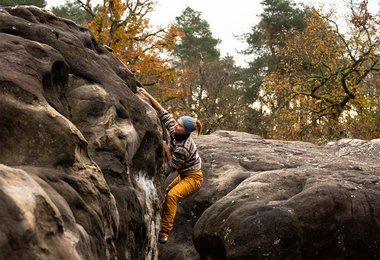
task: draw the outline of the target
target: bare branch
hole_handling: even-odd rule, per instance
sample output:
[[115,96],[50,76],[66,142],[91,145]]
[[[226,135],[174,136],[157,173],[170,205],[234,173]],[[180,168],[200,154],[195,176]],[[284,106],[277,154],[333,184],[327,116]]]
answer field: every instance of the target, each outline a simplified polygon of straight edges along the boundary
[[91,0],[86,0],[86,2],[85,2],[81,0],[76,0],[76,1],[87,13],[91,15],[91,17],[95,17],[96,15],[93,11],[92,9]]

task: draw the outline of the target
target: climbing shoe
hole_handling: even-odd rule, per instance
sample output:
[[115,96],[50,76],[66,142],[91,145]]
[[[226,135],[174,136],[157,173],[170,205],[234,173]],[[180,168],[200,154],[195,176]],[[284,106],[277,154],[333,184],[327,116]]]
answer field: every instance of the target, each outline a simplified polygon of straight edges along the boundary
[[164,233],[160,232],[159,231],[158,242],[164,244],[168,241],[168,235]]

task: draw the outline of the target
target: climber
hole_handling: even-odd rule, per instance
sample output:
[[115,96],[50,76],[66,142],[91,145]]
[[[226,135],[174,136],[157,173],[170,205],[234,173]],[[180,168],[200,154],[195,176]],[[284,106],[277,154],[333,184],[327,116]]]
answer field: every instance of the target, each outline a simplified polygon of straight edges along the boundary
[[166,196],[163,207],[161,226],[158,238],[158,242],[162,243],[166,243],[169,235],[172,230],[178,201],[189,196],[200,189],[203,179],[203,175],[201,169],[201,159],[199,155],[194,141],[191,137],[190,134],[196,130],[199,136],[202,128],[200,121],[188,116],[182,116],[176,122],[173,118],[160,104],[157,100],[152,97],[144,88],[138,88],[138,92],[148,98],[154,108],[158,111],[158,115],[161,121],[168,131],[170,135],[169,148],[167,143],[163,140],[163,147],[169,163],[170,169],[178,173],[175,179],[170,183],[166,189]]

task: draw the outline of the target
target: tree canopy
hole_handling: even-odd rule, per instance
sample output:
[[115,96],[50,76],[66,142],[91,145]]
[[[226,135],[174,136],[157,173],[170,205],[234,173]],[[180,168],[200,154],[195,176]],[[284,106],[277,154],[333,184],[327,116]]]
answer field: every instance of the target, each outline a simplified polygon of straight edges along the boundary
[[[308,26],[301,32],[290,32],[283,37],[284,46],[279,50],[281,58],[278,68],[264,79],[265,98],[264,102],[271,111],[271,127],[270,136],[284,139],[318,141],[336,139],[344,137],[367,138],[380,135],[379,120],[379,88],[374,81],[379,79],[380,63],[380,52],[379,19],[371,16],[367,10],[367,6],[365,2],[357,6],[352,6],[352,13],[349,33],[342,34],[333,19],[314,10],[306,21]],[[278,96],[283,97],[282,102],[278,102]]]
[[[213,36],[208,22],[202,18],[202,13],[188,7],[166,28],[150,25],[149,15],[157,2],[153,0],[104,0],[94,8],[89,0],[71,0],[53,10],[57,15],[71,19],[90,29],[99,43],[110,46],[116,56],[133,71],[140,82],[146,87],[176,115],[188,114],[199,117],[204,123],[206,133],[221,129],[252,132],[267,138],[320,142],[344,137],[365,138],[380,138],[380,61],[379,17],[373,16],[367,10],[368,0],[353,0],[348,4],[352,13],[347,23],[347,32],[342,33],[332,17],[320,10],[296,4],[291,0],[262,0],[263,10],[259,17],[261,21],[242,37],[249,46],[243,52],[250,61],[247,68],[237,67],[232,56],[222,57],[218,45],[221,41]],[[41,7],[46,5],[45,1],[22,1],[0,0],[0,4],[10,3],[14,5],[23,2]]]
[[127,64],[133,72],[137,72],[137,76],[143,85],[155,85],[160,82],[163,86],[167,86],[167,82],[173,79],[175,71],[172,70],[169,58],[164,54],[173,50],[177,41],[181,34],[173,24],[167,28],[156,28],[150,25],[148,15],[153,9],[154,5],[154,1],[150,0],[129,0],[125,1],[117,0],[105,0],[103,4],[88,25],[100,43],[110,46],[113,50],[116,56]]
[[220,40],[213,37],[210,28],[209,23],[205,20],[201,18],[201,12],[193,10],[188,6],[182,13],[181,15],[175,18],[177,26],[184,34],[181,40],[175,47],[175,53],[181,60],[190,61],[194,59],[199,59],[199,55],[203,55],[205,60],[219,59],[220,53],[216,46],[220,43]]
[[[78,24],[82,25],[90,21],[93,17],[90,12],[87,12],[83,7],[81,3],[75,1],[71,1],[67,0],[65,4],[58,6],[54,7],[53,6],[51,11],[56,15],[60,17],[66,18],[72,20]],[[91,12],[94,13],[93,9]]]
[[[293,1],[287,0],[264,0],[260,3],[263,5],[263,12],[259,15],[260,21],[258,24],[252,27],[252,31],[243,35],[243,39],[247,42],[248,48],[242,52],[246,55],[251,58],[248,66],[243,73],[244,77],[242,78],[245,82],[245,92],[244,97],[247,103],[251,105],[245,119],[246,131],[252,131],[263,136],[267,136],[269,126],[268,126],[265,112],[266,108],[266,104],[261,99],[260,93],[263,87],[262,83],[265,76],[275,70],[278,64],[281,55],[278,50],[283,46],[282,35],[292,31],[302,31],[306,26],[305,20],[308,16],[311,10],[306,6],[297,6]],[[280,99],[283,97],[279,96],[276,98]]]
[[205,132],[209,133],[221,128],[228,129],[233,129],[237,127],[241,121],[241,91],[240,68],[236,67],[233,58],[229,56],[221,57],[220,52],[217,46],[221,41],[213,37],[210,27],[207,21],[202,18],[202,13],[187,7],[176,19],[178,29],[185,33],[173,51],[175,68],[179,71],[181,76],[177,78],[175,84],[181,85],[181,92],[179,97],[173,101],[171,105],[175,110],[194,115],[201,119],[203,122]]

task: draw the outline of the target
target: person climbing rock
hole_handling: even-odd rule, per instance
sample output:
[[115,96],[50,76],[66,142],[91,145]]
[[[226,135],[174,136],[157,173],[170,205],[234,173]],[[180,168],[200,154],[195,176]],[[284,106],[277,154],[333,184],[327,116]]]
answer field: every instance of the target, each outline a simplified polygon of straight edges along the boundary
[[178,201],[189,196],[200,189],[203,181],[203,175],[201,169],[201,159],[199,155],[194,141],[191,137],[191,133],[195,131],[200,135],[202,128],[201,122],[189,116],[182,116],[176,122],[173,118],[161,105],[158,101],[154,98],[143,88],[138,88],[138,92],[148,98],[152,105],[158,112],[159,119],[168,131],[170,136],[169,145],[163,140],[164,151],[168,159],[170,170],[179,172],[177,176],[166,188],[166,196],[163,207],[161,229],[159,233],[158,242],[162,243],[166,243],[173,227]]

